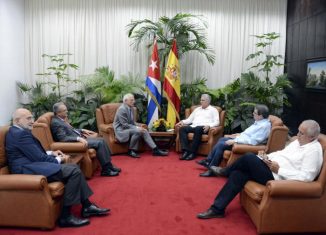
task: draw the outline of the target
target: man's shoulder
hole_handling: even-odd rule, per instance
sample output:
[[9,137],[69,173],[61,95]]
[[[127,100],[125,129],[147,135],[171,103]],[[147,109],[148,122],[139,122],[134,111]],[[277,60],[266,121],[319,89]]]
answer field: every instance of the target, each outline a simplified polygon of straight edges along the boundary
[[61,121],[58,117],[54,116],[53,116],[51,120],[51,125],[62,125],[63,124],[62,119]]
[[23,129],[18,128],[18,127],[13,126],[11,127],[10,127],[8,132],[6,136],[6,141],[10,141],[14,140],[16,141],[20,139],[22,137],[20,136],[31,135],[29,132]]

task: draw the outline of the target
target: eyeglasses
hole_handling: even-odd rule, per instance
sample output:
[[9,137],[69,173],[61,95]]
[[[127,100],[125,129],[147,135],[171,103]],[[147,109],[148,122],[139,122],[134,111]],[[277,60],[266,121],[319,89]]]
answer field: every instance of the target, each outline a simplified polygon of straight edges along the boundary
[[258,112],[254,111],[253,114],[255,115],[259,115]]

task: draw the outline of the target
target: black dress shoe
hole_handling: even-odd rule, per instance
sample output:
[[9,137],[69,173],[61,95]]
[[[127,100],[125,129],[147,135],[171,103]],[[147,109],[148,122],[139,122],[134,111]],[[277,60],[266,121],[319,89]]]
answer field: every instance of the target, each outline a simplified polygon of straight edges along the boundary
[[185,160],[189,161],[195,159],[196,157],[197,156],[193,153],[190,153],[186,158]]
[[220,213],[214,212],[212,209],[208,209],[207,211],[200,213],[197,215],[197,218],[202,219],[220,218],[221,218],[225,217],[225,213],[223,212],[218,212]]
[[209,170],[207,171],[206,171],[202,173],[198,174],[202,177],[210,177],[215,175]]
[[196,161],[196,163],[207,168],[208,168],[209,163],[208,163],[206,159],[201,159],[203,160]]
[[153,149],[152,155],[155,156],[167,156],[168,155],[168,151],[163,151],[159,149]]
[[209,168],[212,173],[217,176],[226,176],[226,172],[224,168],[215,166],[212,166]]
[[100,208],[94,204],[93,204],[87,208],[82,208],[82,209],[81,213],[82,217],[86,218],[92,216],[98,216],[107,215],[110,210],[111,209],[104,208]]
[[133,158],[140,158],[140,157],[135,151],[131,150],[129,150],[128,153],[129,156]]
[[110,170],[120,173],[121,172],[121,168],[120,168],[113,166],[109,168],[111,169]]
[[72,215],[67,216],[69,217],[64,218],[60,218],[58,221],[58,225],[61,227],[78,227],[82,226],[87,225],[90,223],[89,219],[81,219],[76,217]]
[[106,169],[108,170],[105,170],[101,172],[101,176],[107,176],[111,177],[114,176],[118,176],[119,174],[119,172],[118,171],[114,171],[110,169]]
[[189,154],[186,150],[181,157],[178,158],[181,160],[185,160],[188,156],[190,153]]

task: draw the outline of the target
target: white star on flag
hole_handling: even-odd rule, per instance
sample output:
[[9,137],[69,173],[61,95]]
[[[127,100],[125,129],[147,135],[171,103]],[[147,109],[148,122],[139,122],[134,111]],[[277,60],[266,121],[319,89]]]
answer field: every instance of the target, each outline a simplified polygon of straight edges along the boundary
[[158,68],[157,63],[157,61],[155,61],[151,60],[151,64],[148,66],[152,68],[152,72],[153,70],[154,72],[155,68]]

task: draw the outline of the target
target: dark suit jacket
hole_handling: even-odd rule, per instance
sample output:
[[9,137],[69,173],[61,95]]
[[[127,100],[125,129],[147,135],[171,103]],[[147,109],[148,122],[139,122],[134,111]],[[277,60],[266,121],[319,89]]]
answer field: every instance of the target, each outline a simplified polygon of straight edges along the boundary
[[82,133],[81,132],[81,130],[77,129],[75,129],[71,126],[58,117],[54,116],[51,121],[51,129],[52,135],[55,141],[60,142],[77,142],[77,137],[78,137],[82,136],[76,132]]
[[61,169],[60,165],[53,155],[47,155],[40,143],[32,134],[29,130],[21,129],[15,126],[12,126],[6,136],[6,143],[5,141],[6,153],[9,167],[12,173],[21,174],[28,174],[43,175],[47,177],[52,175],[56,173]]

